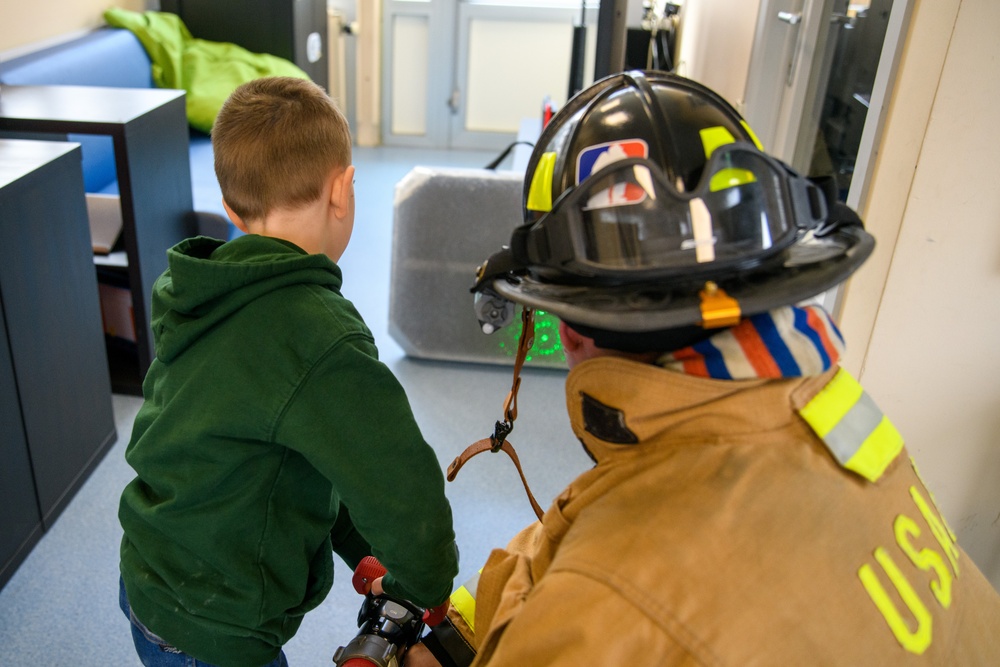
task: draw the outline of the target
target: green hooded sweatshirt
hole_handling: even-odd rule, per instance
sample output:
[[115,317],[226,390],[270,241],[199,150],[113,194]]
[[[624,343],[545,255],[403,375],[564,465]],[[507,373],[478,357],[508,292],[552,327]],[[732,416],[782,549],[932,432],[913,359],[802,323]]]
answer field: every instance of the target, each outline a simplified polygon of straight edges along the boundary
[[144,403],[137,416],[125,457],[138,475],[123,491],[118,515],[124,530],[120,570],[134,614],[153,632],[197,659],[225,667],[267,664],[296,631],[304,614],[324,600],[333,582],[332,549],[352,568],[371,552],[389,569],[383,584],[387,592],[428,607],[446,600],[457,572],[457,552],[440,463],[418,429],[402,387],[378,357],[372,335],[353,305],[341,295],[341,271],[330,259],[277,239],[247,234],[228,243],[201,237],[184,241],[168,251],[169,268],[153,287],[152,322],[156,356],[143,383]]

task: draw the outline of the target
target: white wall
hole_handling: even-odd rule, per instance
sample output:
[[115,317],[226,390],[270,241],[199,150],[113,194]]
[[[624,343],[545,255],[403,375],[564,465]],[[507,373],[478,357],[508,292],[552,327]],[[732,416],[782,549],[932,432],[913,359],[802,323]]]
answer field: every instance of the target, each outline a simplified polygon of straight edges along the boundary
[[694,79],[710,87],[740,110],[745,97],[745,88],[760,0],[687,0],[682,7],[681,17],[682,25],[678,37],[676,70],[678,74]]
[[68,33],[77,33],[103,25],[103,12],[112,6],[121,7],[135,11],[142,11],[145,7],[145,0],[74,0],[70,3],[63,0],[33,0],[29,2],[20,2],[16,0],[4,0],[0,9],[0,53],[6,52],[15,53],[18,48],[58,39]]
[[1000,351],[1000,187],[992,154],[1000,112],[1000,45],[1000,4],[993,0],[917,0],[867,203],[862,213],[879,244],[875,256],[850,283],[841,322],[849,346],[847,363],[905,436],[908,447],[962,545],[996,587],[1000,590]]

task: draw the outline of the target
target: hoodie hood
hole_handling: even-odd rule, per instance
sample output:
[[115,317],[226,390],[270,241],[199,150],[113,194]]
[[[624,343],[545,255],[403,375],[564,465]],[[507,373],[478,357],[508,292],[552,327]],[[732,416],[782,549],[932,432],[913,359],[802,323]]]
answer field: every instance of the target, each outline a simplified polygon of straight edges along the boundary
[[342,275],[338,266],[325,255],[311,255],[292,243],[276,238],[253,235],[245,235],[228,242],[202,237],[185,240],[168,250],[168,269],[153,285],[151,320],[156,357],[167,363],[175,358],[208,330],[254,300],[273,291],[299,284],[324,287],[338,293],[342,284]]

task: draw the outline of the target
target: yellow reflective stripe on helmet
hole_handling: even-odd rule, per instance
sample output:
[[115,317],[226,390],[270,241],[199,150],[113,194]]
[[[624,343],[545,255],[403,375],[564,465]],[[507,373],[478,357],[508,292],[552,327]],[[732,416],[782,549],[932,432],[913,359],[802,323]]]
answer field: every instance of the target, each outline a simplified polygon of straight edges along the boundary
[[552,186],[555,163],[557,154],[553,152],[546,152],[541,155],[534,171],[526,203],[526,208],[533,211],[546,212],[550,211],[552,207]]
[[903,447],[902,437],[856,380],[841,368],[831,381],[798,412],[823,441],[834,457],[841,465],[873,482],[878,480]]
[[450,598],[451,605],[459,614],[471,630],[474,631],[475,611],[476,606],[475,595],[478,586],[479,574],[477,574],[460,587],[453,592]]
[[735,139],[726,127],[719,126],[704,128],[699,131],[705,153],[706,159],[711,157],[712,153],[719,147],[725,145],[735,143]]
[[[710,181],[710,191],[715,192],[757,181],[752,172],[746,170],[734,168],[727,168],[719,171],[713,175]],[[727,128],[720,126],[716,126],[703,129],[699,131],[705,153],[706,159],[710,158],[714,151],[721,146],[735,143],[735,139]]]
[[741,125],[750,136],[758,150],[765,152],[762,144],[755,133],[749,125],[745,120],[740,120]]

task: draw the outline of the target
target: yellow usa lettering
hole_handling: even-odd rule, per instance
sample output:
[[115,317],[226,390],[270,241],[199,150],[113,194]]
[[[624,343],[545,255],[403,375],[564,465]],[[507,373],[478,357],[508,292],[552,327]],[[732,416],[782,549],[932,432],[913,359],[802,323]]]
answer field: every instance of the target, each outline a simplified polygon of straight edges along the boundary
[[950,563],[956,578],[960,575],[958,561],[959,551],[952,533],[938,513],[934,512],[929,504],[920,493],[916,486],[910,486],[910,495],[930,528],[932,533],[942,548]]
[[923,654],[932,642],[932,616],[903,574],[883,547],[879,547],[874,551],[875,558],[886,574],[913,617],[916,626],[912,631],[875,574],[871,565],[866,563],[858,570],[858,575],[868,594],[885,619],[894,635],[905,650],[918,655]]
[[[918,548],[913,542],[922,535],[922,530],[915,520],[903,514],[898,515],[894,521],[893,528],[897,545],[915,567],[924,572],[933,572],[935,576],[930,582],[930,589],[935,599],[942,608],[947,610],[951,607],[953,582],[959,575],[959,550],[953,533],[932,501],[928,502],[915,485],[909,488],[910,496],[945,556],[930,547]],[[932,615],[915,590],[884,547],[878,547],[874,553],[875,559],[895,589],[913,620],[909,623],[883,585],[871,564],[865,563],[858,570],[859,579],[901,646],[911,653],[921,654],[930,646],[932,639]]]
[[957,543],[957,538],[954,532],[948,524],[940,510],[937,506],[937,502],[933,493],[930,492],[929,488],[923,479],[916,465],[915,461],[911,456],[910,460],[912,468],[916,476],[930,496],[931,503],[937,510],[942,526],[947,532],[952,542]]
[[952,576],[942,556],[930,548],[917,549],[910,539],[920,537],[922,531],[914,520],[904,515],[899,515],[895,521],[894,528],[897,543],[912,563],[922,571],[927,572],[933,569],[938,578],[931,581],[930,587],[935,597],[944,609],[949,609],[951,602],[951,592]]

